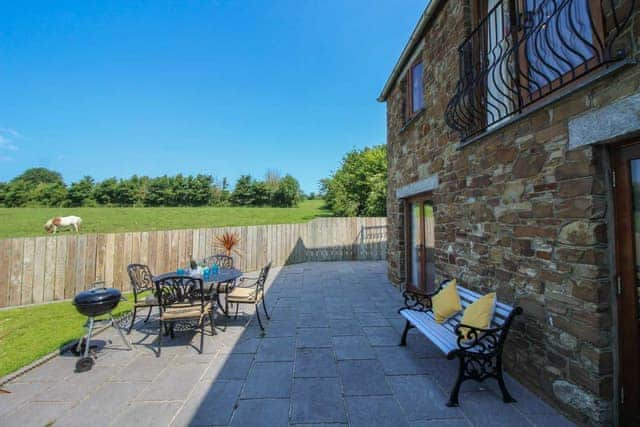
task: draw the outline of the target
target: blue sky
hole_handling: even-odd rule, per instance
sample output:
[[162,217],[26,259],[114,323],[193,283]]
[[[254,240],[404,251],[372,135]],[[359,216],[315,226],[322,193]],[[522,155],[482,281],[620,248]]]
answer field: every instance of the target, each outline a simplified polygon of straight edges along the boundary
[[385,143],[385,107],[375,100],[427,2],[423,0],[357,0],[127,1],[22,1],[0,2],[0,181],[8,180],[29,167],[44,166],[61,172],[68,183],[86,174],[98,179],[114,176],[208,173],[219,179],[226,176],[233,182],[243,172],[261,178],[268,168],[297,176],[306,192],[317,190],[318,181],[337,167],[343,154],[352,148]]

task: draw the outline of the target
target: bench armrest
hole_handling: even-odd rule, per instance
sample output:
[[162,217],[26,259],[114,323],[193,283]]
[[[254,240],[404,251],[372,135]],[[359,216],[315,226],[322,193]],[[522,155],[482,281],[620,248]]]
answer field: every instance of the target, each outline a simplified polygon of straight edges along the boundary
[[413,292],[409,290],[405,290],[402,295],[404,299],[404,306],[400,310],[408,309],[420,311],[428,311],[432,308],[432,303],[431,298],[434,294],[427,294],[423,293]]
[[412,291],[407,289],[403,293],[405,307],[404,307],[399,310],[406,309],[410,309],[420,311],[427,311],[431,310],[432,304],[431,298],[437,294],[450,279],[446,279],[441,282],[437,288],[437,289],[430,293],[425,293]]
[[[460,323],[456,326],[454,330],[457,336],[457,343],[460,351],[472,350],[479,353],[491,354],[501,349],[503,340],[502,337],[504,326],[493,328],[484,329]],[[466,335],[463,333],[462,328],[467,328]]]
[[[457,342],[459,349],[451,353],[451,357],[455,356],[455,352],[465,352],[471,350],[475,353],[480,353],[490,355],[503,351],[501,350],[514,317],[523,313],[522,307],[515,307],[511,312],[506,320],[501,326],[494,328],[490,328],[484,329],[460,323],[456,326],[454,330],[457,336]],[[467,328],[466,337],[460,329]]]

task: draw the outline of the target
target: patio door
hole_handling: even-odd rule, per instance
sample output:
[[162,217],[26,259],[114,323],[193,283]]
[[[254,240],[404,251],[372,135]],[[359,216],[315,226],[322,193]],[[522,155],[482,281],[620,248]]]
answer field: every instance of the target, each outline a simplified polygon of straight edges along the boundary
[[424,292],[430,292],[434,290],[435,276],[435,238],[433,204],[423,196],[407,200],[407,213],[405,223],[406,247],[407,287],[416,290]]
[[618,332],[619,345],[620,425],[640,425],[640,402],[639,395],[640,373],[640,302],[639,298],[640,280],[640,144],[623,146],[613,153],[613,161],[616,233],[617,278]]

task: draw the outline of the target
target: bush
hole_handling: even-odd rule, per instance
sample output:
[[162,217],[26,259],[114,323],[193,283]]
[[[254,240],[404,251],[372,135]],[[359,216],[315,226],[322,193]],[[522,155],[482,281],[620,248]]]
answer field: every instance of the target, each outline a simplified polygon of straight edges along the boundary
[[63,183],[55,182],[50,183],[39,183],[31,192],[31,199],[29,204],[36,206],[59,207],[63,205],[67,196],[67,190]]
[[301,192],[299,182],[290,175],[287,175],[281,179],[277,186],[277,187],[272,196],[272,206],[279,207],[292,207],[297,206],[301,199]]
[[328,207],[336,216],[386,216],[387,159],[387,153],[385,144],[360,150],[353,150],[344,156],[339,169],[328,178],[321,181],[322,192]]
[[238,206],[247,206],[254,205],[254,201],[253,180],[250,175],[241,175],[237,181],[233,192],[231,195],[231,204]]
[[38,206],[55,207],[60,206],[64,203],[67,193],[66,187],[59,173],[43,168],[32,168],[27,170],[6,184],[0,185],[0,203],[8,207]]
[[72,184],[69,188],[67,195],[67,202],[70,207],[89,206],[95,205],[95,201],[93,198],[94,180],[89,176],[84,176],[81,180]]
[[254,180],[250,175],[244,175],[240,177],[236,183],[235,187],[230,199],[232,204],[238,206],[261,206],[284,207],[293,207],[297,205],[301,198],[300,186],[297,180],[290,175],[281,178],[272,172],[265,181]]

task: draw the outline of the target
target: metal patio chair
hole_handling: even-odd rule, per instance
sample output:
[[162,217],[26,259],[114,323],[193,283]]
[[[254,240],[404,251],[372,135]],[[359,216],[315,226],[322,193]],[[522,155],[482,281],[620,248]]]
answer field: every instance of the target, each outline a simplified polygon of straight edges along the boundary
[[[155,295],[155,287],[153,281],[153,276],[148,266],[141,264],[129,264],[127,270],[133,291],[134,301],[133,311],[130,325],[127,331],[128,335],[131,331],[135,322],[137,310],[139,308],[149,308],[145,323],[149,320],[153,308],[159,305],[158,301]],[[149,293],[145,296],[143,296],[144,293]]]
[[[203,263],[208,266],[217,265],[219,268],[228,269],[234,268],[234,261],[232,257],[224,254],[216,254],[204,258]],[[225,297],[225,305],[223,306],[220,299],[221,294],[227,294],[235,285],[235,281],[230,281],[226,282],[221,282],[217,284],[216,293],[217,306],[226,314],[228,309],[228,302]]]
[[203,352],[204,334],[204,324],[207,317],[209,318],[212,335],[215,335],[214,309],[213,303],[205,296],[203,279],[182,275],[178,276],[165,277],[156,281],[156,294],[159,298],[160,308],[159,327],[158,350],[157,355],[160,355],[162,343],[163,327],[168,326],[168,331],[171,337],[174,338],[174,323],[179,322],[193,325],[201,331],[199,354]]
[[236,304],[235,318],[237,318],[240,304],[251,304],[255,305],[257,318],[261,329],[264,330],[259,311],[259,305],[261,301],[266,318],[270,319],[267,309],[264,296],[264,288],[269,271],[271,267],[271,261],[266,266],[262,268],[258,277],[254,282],[249,278],[240,279],[240,281],[227,295],[227,303]]

